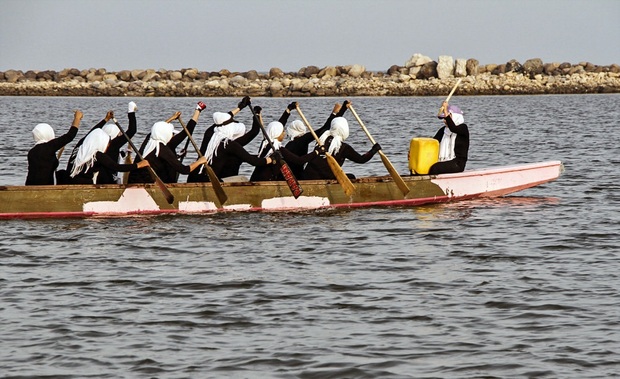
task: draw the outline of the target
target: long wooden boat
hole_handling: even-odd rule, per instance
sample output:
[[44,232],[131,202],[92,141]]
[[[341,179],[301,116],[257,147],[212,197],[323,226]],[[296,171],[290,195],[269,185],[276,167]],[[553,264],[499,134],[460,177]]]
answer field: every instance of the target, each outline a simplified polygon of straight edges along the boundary
[[557,161],[523,164],[468,171],[455,174],[411,176],[402,176],[410,190],[405,196],[390,176],[366,177],[353,180],[355,191],[352,195],[346,195],[338,182],[334,180],[300,181],[304,193],[297,198],[293,197],[286,182],[246,182],[222,184],[229,200],[220,205],[210,183],[189,183],[169,184],[168,188],[174,196],[173,204],[168,204],[159,187],[153,184],[139,185],[65,185],[43,186],[0,186],[0,218],[43,218],[146,215],[169,214],[196,214],[241,211],[289,211],[334,208],[409,206],[456,201],[482,197],[499,197],[558,179],[563,171],[563,164]]

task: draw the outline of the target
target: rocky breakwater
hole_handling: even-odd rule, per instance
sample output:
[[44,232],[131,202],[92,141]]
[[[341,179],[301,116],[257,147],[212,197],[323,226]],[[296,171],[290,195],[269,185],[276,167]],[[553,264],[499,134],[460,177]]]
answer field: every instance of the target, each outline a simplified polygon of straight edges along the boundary
[[445,96],[459,78],[463,78],[457,94],[462,95],[558,94],[620,93],[620,65],[599,66],[585,61],[577,64],[565,63],[543,63],[541,59],[530,59],[522,64],[514,59],[504,64],[490,64],[482,65],[475,59],[454,59],[450,56],[440,56],[437,61],[420,54],[415,54],[402,65],[394,65],[385,71],[368,71],[363,65],[333,66],[324,67],[306,66],[295,72],[285,72],[278,68],[273,68],[267,73],[259,73],[254,70],[246,72],[231,72],[225,69],[215,72],[200,71],[194,68],[175,70],[127,70],[112,72],[100,68],[83,70],[72,68],[59,71],[30,71],[8,70],[0,73],[0,96],[124,96],[137,97],[148,96],[171,97],[239,97],[244,95],[273,97],[346,96]]

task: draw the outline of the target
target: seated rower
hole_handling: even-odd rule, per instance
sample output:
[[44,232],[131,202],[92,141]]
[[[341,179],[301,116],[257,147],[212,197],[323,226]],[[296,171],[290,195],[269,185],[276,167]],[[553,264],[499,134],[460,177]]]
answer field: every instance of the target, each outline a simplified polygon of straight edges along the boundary
[[35,145],[28,153],[28,171],[25,185],[54,185],[54,174],[59,162],[56,152],[61,149],[76,137],[83,114],[80,110],[75,110],[74,117],[71,127],[67,133],[55,139],[54,129],[48,124],[44,123],[37,124],[32,132],[35,141]]
[[429,175],[435,175],[447,173],[454,173],[463,172],[468,158],[469,140],[469,134],[468,127],[464,122],[463,112],[456,106],[448,106],[448,102],[444,101],[438,118],[443,119],[444,126],[438,130],[434,138],[440,142],[439,151],[439,161],[431,166],[429,170]]
[[[289,166],[294,163],[296,166],[303,167],[303,165],[318,155],[318,150],[300,157],[289,151],[286,147],[282,146],[282,142],[286,134],[283,124],[277,120],[269,124],[266,128],[266,132],[273,146],[278,153],[274,156],[274,152],[267,140],[263,140],[259,152],[259,157],[270,157],[278,160],[281,156]],[[256,166],[250,178],[250,181],[270,181],[285,180],[278,167],[274,165]]]
[[[319,138],[321,143],[328,153],[333,156],[341,167],[347,158],[356,163],[367,163],[381,148],[377,142],[367,153],[361,155],[355,151],[351,146],[344,142],[349,135],[349,129],[347,120],[343,117],[335,117],[331,123],[330,130],[326,132]],[[336,179],[324,155],[321,155],[310,161],[307,165],[303,173],[303,179],[307,180],[322,179]],[[354,179],[355,175],[347,174],[348,177]]]
[[[110,143],[105,153],[114,161],[118,162],[121,155],[121,150],[124,145],[128,143],[127,139],[119,129],[117,125],[112,123],[103,126],[102,130],[108,134],[111,138]],[[118,171],[112,170],[105,166],[102,167],[97,176],[96,184],[106,184],[119,183],[122,181],[118,177]],[[128,105],[128,127],[125,133],[130,139],[136,134],[137,130],[136,114],[137,106],[135,102],[131,101]],[[131,163],[130,159],[127,163],[127,164]]]
[[239,177],[239,170],[241,163],[248,163],[254,166],[264,166],[272,163],[273,159],[269,157],[263,158],[248,153],[238,141],[239,138],[244,135],[245,127],[242,123],[230,122],[216,128],[213,136],[209,142],[205,154],[208,163],[213,169],[218,178],[223,181],[247,181],[247,178],[243,178]]
[[136,164],[119,164],[117,159],[110,157],[105,151],[109,149],[110,141],[110,137],[103,129],[95,129],[88,134],[79,148],[75,157],[72,172],[69,174],[71,179],[70,184],[93,184],[99,181],[95,179],[105,169],[109,172],[130,171],[149,166],[148,161],[141,161]]
[[[177,173],[187,175],[206,162],[204,158],[200,158],[189,165],[185,165],[180,162],[174,150],[183,140],[187,135],[184,131],[174,135],[174,126],[168,122],[164,121],[158,121],[153,126],[148,141],[145,143],[142,155],[145,160],[148,160],[150,165],[163,182],[168,183],[173,183],[177,182]],[[152,183],[153,180],[146,168],[130,172],[128,183]],[[193,117],[194,122],[192,128],[194,127],[199,114],[205,107],[204,103],[199,102]],[[187,130],[191,133],[189,125],[189,121]]]
[[[304,123],[300,120],[294,120],[287,130],[290,140],[285,146],[288,151],[298,156],[303,156],[308,153],[309,144],[314,141],[314,137],[311,132],[308,131]],[[324,133],[329,130],[332,120],[336,117],[342,117],[348,108],[347,106],[350,102],[346,99],[342,106],[336,102],[332,111],[323,126],[315,131],[316,135],[320,136]],[[287,159],[287,162],[293,173],[297,179],[302,179],[303,175],[304,165],[297,164],[293,161],[289,162]]]
[[[238,114],[241,110],[250,104],[250,96],[245,96],[238,104],[236,108],[226,113],[222,112],[215,112],[213,115],[213,123],[205,132],[201,143],[200,150],[202,155],[206,154],[208,146],[217,129],[222,126],[231,123],[236,123],[234,116]],[[245,134],[241,133],[235,137],[240,145],[244,146],[251,142],[256,137],[260,131],[260,125],[253,123],[251,130]],[[210,181],[206,171],[201,167],[200,169],[192,172],[188,175],[187,182],[206,182]],[[242,161],[233,162],[227,162],[230,166],[229,172],[237,173],[233,175],[238,175],[239,169]],[[224,175],[230,176],[226,172]]]
[[[71,184],[71,179],[70,174],[73,170],[74,162],[77,152],[87,135],[94,130],[103,128],[109,120],[110,120],[114,117],[114,113],[110,109],[106,114],[104,118],[90,129],[85,136],[80,139],[76,144],[72,150],[70,154],[67,162],[66,169],[62,169],[55,172],[57,184]],[[135,130],[131,135],[135,134]],[[130,132],[129,128],[127,132]]]

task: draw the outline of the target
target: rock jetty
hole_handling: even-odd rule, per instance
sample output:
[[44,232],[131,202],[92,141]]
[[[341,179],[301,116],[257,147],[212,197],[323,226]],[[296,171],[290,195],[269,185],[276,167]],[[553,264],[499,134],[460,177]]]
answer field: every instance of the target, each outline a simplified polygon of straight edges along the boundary
[[61,71],[30,71],[10,70],[0,73],[0,96],[110,96],[153,97],[226,97],[255,96],[276,97],[349,96],[442,96],[448,93],[458,78],[463,78],[457,94],[464,95],[566,94],[620,93],[620,67],[617,63],[605,67],[588,62],[572,63],[543,63],[542,59],[534,58],[521,63],[513,59],[507,63],[482,65],[475,59],[454,59],[450,56],[440,56],[436,61],[421,54],[415,54],[402,65],[393,65],[385,71],[368,71],[363,65],[331,66],[320,68],[316,66],[303,67],[296,72],[284,72],[278,68],[273,68],[264,74],[253,70],[246,72],[232,72],[225,69],[215,72],[200,71],[194,67],[177,70],[151,69],[110,72],[102,68],[81,70],[74,68],[68,68]]

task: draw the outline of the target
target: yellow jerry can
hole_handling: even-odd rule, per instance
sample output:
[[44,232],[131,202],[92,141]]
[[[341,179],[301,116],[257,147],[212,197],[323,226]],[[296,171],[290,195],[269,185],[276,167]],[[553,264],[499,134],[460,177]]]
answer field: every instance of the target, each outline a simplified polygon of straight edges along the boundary
[[438,161],[439,149],[439,142],[433,138],[412,138],[410,144],[408,155],[409,165],[409,169],[412,174],[428,174],[430,167]]

